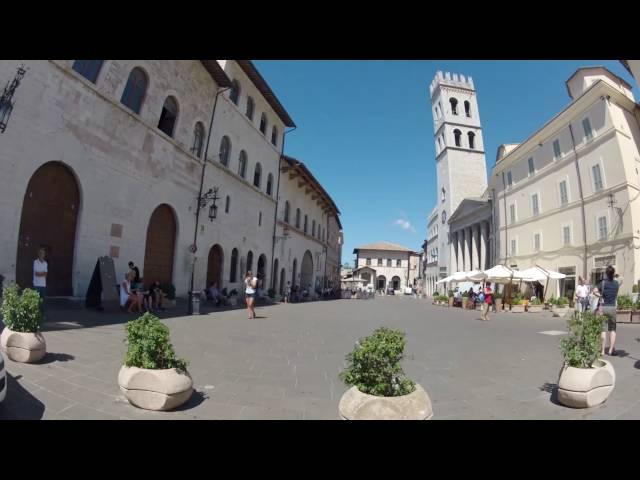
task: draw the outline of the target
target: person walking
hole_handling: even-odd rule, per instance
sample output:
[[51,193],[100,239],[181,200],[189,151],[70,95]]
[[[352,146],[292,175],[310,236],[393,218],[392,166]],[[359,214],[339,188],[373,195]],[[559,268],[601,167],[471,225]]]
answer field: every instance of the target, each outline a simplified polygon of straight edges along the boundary
[[576,287],[574,299],[575,303],[575,308],[576,312],[581,313],[589,311],[589,301],[590,289],[588,285],[586,285],[584,279],[580,276],[578,280],[578,286]]
[[288,281],[284,292],[284,303],[288,303],[290,302],[291,292],[291,283],[292,282]]
[[255,311],[256,291],[258,283],[258,279],[254,277],[251,271],[247,271],[244,282],[245,284],[245,298],[247,306],[249,317],[247,318],[251,319],[255,318]]
[[606,277],[601,284],[601,293],[603,302],[602,313],[607,319],[606,325],[603,321],[602,344],[602,355],[605,355],[606,335],[607,329],[609,334],[609,349],[608,354],[615,357],[616,353],[614,348],[616,339],[616,313],[617,299],[620,283],[616,280],[615,269],[610,264],[606,269],[605,273]]
[[601,301],[601,294],[598,288],[594,287],[589,296],[589,308],[591,313],[598,315]]
[[482,305],[482,310],[481,319],[484,321],[489,321],[489,312],[490,308],[493,303],[493,291],[491,287],[491,282],[487,282],[483,291],[484,297]]
[[38,249],[38,258],[34,260],[33,267],[33,287],[38,293],[41,299],[40,308],[42,314],[44,317],[44,302],[46,294],[46,280],[48,272],[48,263],[45,259],[46,250],[43,248]]

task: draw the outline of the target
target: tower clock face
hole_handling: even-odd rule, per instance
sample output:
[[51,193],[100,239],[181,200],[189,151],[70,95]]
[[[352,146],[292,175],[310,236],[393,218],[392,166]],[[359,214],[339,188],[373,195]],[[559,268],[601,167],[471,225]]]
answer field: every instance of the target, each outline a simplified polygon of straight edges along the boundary
[[444,224],[446,223],[446,213],[444,210],[441,215],[443,225]]

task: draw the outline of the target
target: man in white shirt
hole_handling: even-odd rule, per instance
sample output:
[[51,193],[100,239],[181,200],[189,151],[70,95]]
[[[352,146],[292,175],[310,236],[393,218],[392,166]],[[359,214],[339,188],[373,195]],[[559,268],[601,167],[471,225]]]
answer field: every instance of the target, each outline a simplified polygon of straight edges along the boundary
[[578,286],[576,287],[575,298],[575,310],[581,313],[584,312],[589,311],[589,301],[590,289],[588,285],[587,286],[582,278],[583,277],[579,277]]
[[42,300],[41,307],[44,313],[43,305],[46,292],[46,279],[48,271],[48,264],[45,258],[45,248],[40,248],[38,252],[38,258],[34,260],[33,269],[33,285],[34,289],[38,292]]

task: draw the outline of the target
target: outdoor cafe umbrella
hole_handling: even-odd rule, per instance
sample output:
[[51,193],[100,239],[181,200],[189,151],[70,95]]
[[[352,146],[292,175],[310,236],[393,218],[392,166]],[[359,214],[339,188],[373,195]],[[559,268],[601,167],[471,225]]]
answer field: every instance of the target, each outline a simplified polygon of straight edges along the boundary
[[545,269],[537,265],[525,270],[521,271],[520,273],[536,280],[545,280],[545,287],[543,295],[543,302],[546,298],[546,295],[549,279],[563,279],[567,276],[561,273]]

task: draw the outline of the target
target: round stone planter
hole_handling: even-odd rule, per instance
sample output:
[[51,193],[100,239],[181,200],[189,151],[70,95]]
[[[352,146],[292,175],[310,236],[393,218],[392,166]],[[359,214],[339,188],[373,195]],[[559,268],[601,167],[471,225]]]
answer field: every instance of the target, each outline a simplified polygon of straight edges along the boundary
[[530,313],[538,313],[542,311],[542,305],[534,305],[530,304],[529,306],[528,304],[527,311]]
[[429,420],[434,416],[431,401],[427,393],[418,383],[415,390],[410,394],[397,397],[383,397],[371,395],[361,392],[355,386],[349,389],[342,397],[339,403],[339,411],[341,419],[346,420]]
[[555,305],[552,305],[551,310],[552,313],[554,317],[563,317],[567,314],[569,310],[568,306],[563,307],[559,307]]
[[0,346],[9,359],[17,362],[26,363],[32,363],[37,362],[43,358],[46,354],[46,342],[41,332],[32,333],[30,332],[16,332],[11,330],[6,326],[0,336]]
[[586,369],[565,366],[561,373],[558,384],[558,401],[563,405],[575,408],[587,408],[596,406],[604,402],[608,397],[615,386],[615,372],[611,363],[605,360],[597,360],[594,368]]
[[495,298],[495,307],[497,312],[503,311],[502,310],[502,299],[500,298]]
[[122,366],[118,376],[118,383],[121,390],[130,403],[140,408],[148,410],[163,411],[174,409],[188,401],[193,391],[193,382],[188,372],[181,372],[176,369],[164,369],[154,370]]
[[525,309],[525,305],[524,304],[520,304],[518,305],[511,305],[511,307],[510,311],[513,313],[524,313]]

